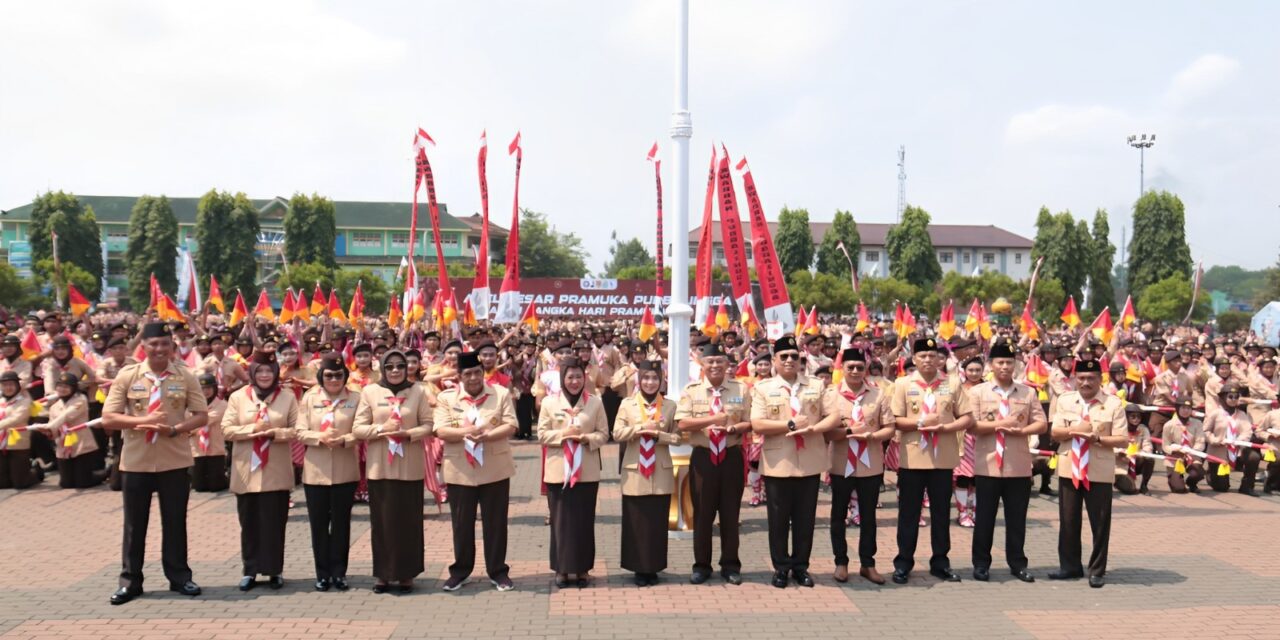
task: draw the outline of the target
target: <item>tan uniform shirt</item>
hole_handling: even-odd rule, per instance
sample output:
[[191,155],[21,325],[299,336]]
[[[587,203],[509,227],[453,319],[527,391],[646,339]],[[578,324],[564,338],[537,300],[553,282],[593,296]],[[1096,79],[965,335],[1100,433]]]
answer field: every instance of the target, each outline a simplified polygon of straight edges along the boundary
[[222,419],[226,412],[227,401],[216,397],[212,402],[208,402],[206,426],[190,432],[191,449],[193,457],[226,456],[225,438],[222,429]]
[[617,393],[623,397],[628,397],[636,393],[638,381],[638,368],[632,363],[627,363],[615,371],[610,381],[610,387]]
[[[852,394],[858,401],[861,424],[852,426],[856,434],[868,430],[874,432],[893,425],[894,418],[886,396],[878,387],[864,383],[863,388],[856,392],[850,391],[844,383],[828,387],[824,392],[823,405],[823,414],[829,416],[833,414],[852,419],[855,415],[854,404],[845,394]],[[852,465],[853,477],[868,477],[881,475],[884,471],[882,440],[866,440],[865,462],[860,458],[851,465],[848,456],[850,445],[855,440],[848,438],[843,423],[826,434],[831,441],[829,470],[832,476],[850,477],[848,473]]]
[[14,397],[7,399],[0,398],[0,450],[29,450],[31,445],[30,434],[24,430],[15,432],[16,436],[12,438],[13,442],[10,445],[10,429],[23,428],[27,426],[30,420],[31,404],[30,396],[20,390]]
[[[1268,400],[1273,402],[1277,400],[1280,375],[1269,380],[1259,372],[1255,372],[1250,376],[1248,383],[1250,400]],[[1273,407],[1272,404],[1250,402],[1248,406],[1248,412],[1254,424],[1260,424]]]
[[[146,430],[126,429],[121,432],[123,440],[120,465],[120,470],[126,472],[146,472],[155,473],[190,467],[193,463],[190,447],[186,438],[171,437],[161,432],[152,444],[146,441]],[[166,376],[161,383],[162,391],[162,406],[166,417],[165,424],[176,425],[186,420],[191,412],[207,412],[207,404],[194,373],[172,359],[164,372]],[[148,363],[142,362],[122,368],[110,388],[102,413],[119,413],[134,417],[147,416],[150,396],[154,383],[146,374],[152,373]]]
[[[298,420],[297,400],[291,392],[282,388],[267,397],[266,403],[259,400],[254,387],[250,386],[232,393],[228,400],[222,422],[223,433],[226,440],[237,443],[232,450],[230,489],[237,494],[279,491],[287,491],[293,487],[294,479],[290,442]],[[252,469],[253,444],[260,436],[254,435],[263,431],[285,429],[284,438],[278,437],[270,440],[266,464]],[[268,418],[261,426],[257,423],[260,407],[265,404]]]
[[30,361],[25,360],[20,355],[11,362],[4,358],[0,358],[0,374],[9,371],[13,371],[18,375],[20,384],[20,393],[26,393],[32,380],[32,367]]
[[[439,394],[434,412],[434,429],[438,433],[460,434],[471,431],[472,424],[489,431],[516,425],[516,416],[511,392],[505,387],[486,384],[479,397],[472,397],[462,389],[446,390]],[[506,480],[514,476],[515,468],[512,448],[507,438],[482,441],[479,457],[473,454],[474,466],[469,459],[465,442],[444,442],[443,473],[445,483],[466,486],[479,486]]]
[[[823,415],[823,382],[820,378],[797,375],[795,382],[790,385],[781,377],[777,376],[759,382],[753,387],[750,403],[751,420],[790,420],[794,414],[807,416],[809,426],[817,425]],[[770,477],[806,477],[820,474],[827,468],[829,461],[824,437],[817,433],[810,433],[802,436],[768,435],[763,439],[760,469],[762,475]],[[796,445],[798,437],[804,446]]]
[[[899,431],[899,460],[902,469],[954,469],[959,462],[960,450],[955,434],[933,432],[936,438],[926,438],[926,446],[922,448],[922,432],[914,431]],[[904,418],[915,421],[928,409],[928,395],[923,387],[924,381],[917,371],[895,381],[891,394],[891,408],[896,418]],[[951,386],[940,372],[933,382],[942,382],[932,391],[934,407],[931,411],[938,416],[940,424],[946,424],[971,413],[968,394]]]
[[599,449],[608,442],[608,424],[603,405],[598,395],[584,393],[576,406],[571,406],[563,395],[549,396],[543,399],[537,426],[538,441],[546,447],[543,481],[549,484],[563,484],[565,480],[565,459],[562,436],[569,427],[575,424],[584,435],[579,482],[598,482],[601,474],[601,463]]
[[[63,459],[73,458],[99,450],[96,441],[88,428],[67,432],[65,429],[82,425],[88,421],[88,401],[84,395],[76,393],[67,402],[59,398],[48,405],[49,421],[46,428],[54,442],[56,449],[56,457]],[[67,446],[69,441],[72,446]]]
[[[423,480],[425,471],[425,451],[421,441],[432,434],[432,410],[422,384],[413,384],[395,394],[381,384],[369,384],[361,392],[353,428],[356,438],[367,441],[366,462],[367,478],[371,480]],[[400,398],[400,428],[398,433],[385,437],[380,436],[387,431],[393,415],[391,397]]]
[[[1087,413],[1092,432],[1100,436],[1119,436],[1127,434],[1127,422],[1124,415],[1124,402],[1117,397],[1099,393],[1095,398],[1096,402],[1089,407]],[[1060,397],[1052,421],[1053,428],[1063,427],[1072,430],[1081,430],[1080,424],[1085,416],[1086,403],[1078,392],[1071,392]],[[1091,483],[1113,483],[1116,458],[1110,449],[1091,442],[1089,448],[1089,462],[1086,476]],[[1072,471],[1070,457],[1072,442],[1063,442],[1059,450],[1057,469],[1059,477],[1070,479]]]
[[1152,390],[1149,400],[1151,404],[1158,406],[1175,406],[1178,402],[1190,397],[1194,384],[1190,376],[1180,369],[1177,374],[1170,370],[1164,370],[1159,373],[1153,381]]
[[[674,419],[677,423],[688,418],[701,418],[710,416],[711,408],[714,397],[712,385],[705,379],[687,385],[682,392],[675,409]],[[748,421],[751,417],[751,397],[746,386],[739,382],[726,377],[721,386],[720,395],[722,410],[729,414],[730,424]],[[688,433],[688,443],[696,447],[710,448],[710,440],[705,430]],[[740,445],[742,441],[742,434],[727,434],[725,444],[726,448]]]
[[70,373],[76,376],[81,382],[79,387],[81,391],[85,391],[88,397],[93,397],[96,393],[95,375],[93,370],[83,359],[72,356],[64,366],[59,364],[51,357],[45,359],[42,364],[43,376],[46,397],[54,397],[56,393],[54,388],[57,382],[57,377],[63,373]]
[[[1233,414],[1228,412],[1225,407],[1220,407],[1213,412],[1207,414],[1204,423],[1204,435],[1207,445],[1207,454],[1230,461],[1230,452],[1226,443],[1233,441],[1250,441],[1253,434],[1253,425],[1246,411],[1238,410]],[[1247,449],[1248,445],[1236,445],[1237,455]]]
[[[304,484],[325,486],[356,482],[360,479],[356,437],[352,432],[360,395],[344,388],[336,397],[332,397],[318,384],[306,392],[300,402],[297,437],[306,446],[302,479]],[[340,437],[340,446],[330,447],[321,443],[322,435],[332,433]],[[333,413],[332,424],[325,425],[325,415]]]
[[[1204,451],[1206,445],[1202,422],[1196,418],[1189,419],[1188,423],[1184,424],[1181,419],[1175,415],[1163,425],[1162,434],[1163,449],[1170,454],[1175,454],[1181,452],[1183,448],[1182,444],[1184,432],[1188,435],[1193,450]],[[1190,460],[1197,461],[1196,457]]]
[[[674,491],[673,465],[668,446],[679,442],[680,436],[676,429],[676,405],[659,394],[655,399],[654,405],[649,405],[638,392],[623,399],[620,405],[614,427],[614,440],[628,443],[623,460],[622,487],[623,495],[634,496],[669,495]],[[652,475],[646,479],[640,470],[640,432],[650,423],[657,423],[656,429],[661,432],[655,439],[653,453],[654,460]]]
[[[1029,438],[1005,433],[1002,467],[998,462],[996,453],[998,437],[996,433],[975,435],[974,476],[982,476],[1012,478],[1031,477],[1034,458],[1030,451]],[[1014,383],[1008,395],[1009,416],[1018,418],[1018,427],[1025,427],[1035,422],[1047,420],[1035,389],[1025,385]],[[1002,419],[1001,406],[1001,387],[993,381],[977,385],[968,391],[969,401],[975,420],[986,421],[997,421]]]

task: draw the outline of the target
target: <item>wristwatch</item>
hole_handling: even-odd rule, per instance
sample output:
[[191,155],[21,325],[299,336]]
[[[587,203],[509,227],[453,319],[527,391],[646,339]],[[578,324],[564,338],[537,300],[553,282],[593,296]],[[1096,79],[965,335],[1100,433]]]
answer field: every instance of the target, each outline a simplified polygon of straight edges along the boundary
[[788,431],[792,431],[792,432],[796,431],[797,427],[794,420],[789,420],[787,424]]
[[170,431],[169,435],[172,439],[172,437],[176,437],[178,434],[178,430],[176,426],[170,425]]
[[845,429],[846,436],[852,436],[853,434],[853,430],[850,426]]

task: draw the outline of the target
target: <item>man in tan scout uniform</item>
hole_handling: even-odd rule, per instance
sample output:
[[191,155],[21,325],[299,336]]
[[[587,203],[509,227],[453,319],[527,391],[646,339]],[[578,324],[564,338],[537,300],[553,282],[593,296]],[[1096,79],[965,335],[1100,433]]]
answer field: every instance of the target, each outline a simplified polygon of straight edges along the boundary
[[119,588],[109,599],[113,605],[125,604],[142,593],[145,544],[152,493],[159,493],[162,528],[162,563],[172,591],[191,596],[199,595],[202,590],[191,580],[192,574],[187,561],[186,512],[190,487],[189,469],[193,463],[188,437],[181,437],[205,425],[207,418],[206,401],[194,374],[174,360],[175,345],[168,324],[153,322],[145,325],[141,334],[146,361],[123,367],[116,377],[103,408],[103,428],[122,431],[123,445],[120,462],[124,513],[124,556]]
[[1150,413],[1148,428],[1152,434],[1161,434],[1165,423],[1170,419],[1180,401],[1185,397],[1191,397],[1194,383],[1190,375],[1182,369],[1182,353],[1172,348],[1165,351],[1163,355],[1163,362],[1166,368],[1154,377],[1149,402],[1158,407],[1169,407],[1168,412],[1158,411]]
[[721,345],[709,343],[702,348],[704,378],[685,387],[681,394],[674,417],[680,430],[688,435],[689,442],[694,448],[690,458],[690,471],[694,504],[694,564],[690,582],[697,585],[706,582],[711,574],[712,538],[717,514],[719,515],[721,547],[720,568],[723,579],[731,584],[741,584],[741,562],[738,554],[740,507],[744,488],[742,434],[750,429],[750,400],[745,386],[727,377],[728,359]]
[[1047,428],[1045,413],[1034,389],[1013,381],[1016,358],[1015,346],[1008,338],[997,340],[990,350],[990,359],[994,380],[978,385],[968,392],[975,423],[972,430],[975,437],[974,472],[976,491],[976,515],[972,546],[973,575],[976,580],[988,582],[996,517],[1001,501],[1004,506],[1006,542],[1004,552],[1012,574],[1023,582],[1034,582],[1034,577],[1027,571],[1028,561],[1024,551],[1027,513],[1032,485],[1032,457],[1029,447],[1029,438],[1043,433]]
[[761,472],[765,476],[770,553],[775,572],[771,583],[778,588],[786,588],[789,573],[800,586],[813,587],[814,581],[808,572],[816,515],[819,477],[828,464],[826,444],[821,432],[823,381],[803,375],[799,349],[793,336],[784,336],[773,343],[776,377],[761,381],[752,388],[751,410],[752,428],[755,433],[764,437],[761,456]]
[[517,428],[514,404],[507,388],[485,383],[485,372],[477,352],[463,352],[457,357],[461,388],[442,391],[438,396],[434,416],[434,434],[445,442],[443,473],[448,486],[455,561],[449,568],[450,576],[443,586],[445,591],[455,591],[465,584],[474,568],[476,510],[479,505],[482,519],[486,571],[492,584],[501,592],[513,589],[506,561],[510,480],[515,471],[511,447],[508,441]]
[[1115,464],[1113,448],[1126,446],[1128,439],[1124,404],[1119,398],[1101,393],[1101,368],[1096,360],[1083,360],[1077,363],[1075,375],[1078,390],[1059,397],[1052,420],[1053,438],[1062,443],[1057,466],[1060,486],[1059,570],[1048,574],[1051,580],[1079,579],[1086,575],[1081,560],[1081,536],[1082,510],[1087,509],[1094,542],[1088,572],[1090,586],[1098,589],[1104,585],[1109,538]]

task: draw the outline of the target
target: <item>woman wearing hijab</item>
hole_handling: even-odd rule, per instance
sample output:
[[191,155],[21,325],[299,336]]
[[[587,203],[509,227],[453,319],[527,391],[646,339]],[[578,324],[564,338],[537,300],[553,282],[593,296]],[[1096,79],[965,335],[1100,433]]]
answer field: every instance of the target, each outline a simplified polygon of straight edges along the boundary
[[24,489],[38,482],[31,470],[31,443],[30,432],[26,430],[30,417],[31,399],[23,390],[21,379],[18,372],[10,370],[0,373],[0,437],[4,446],[0,448],[0,489]]
[[401,594],[413,591],[413,580],[424,571],[423,507],[425,462],[420,441],[432,433],[432,410],[422,386],[407,377],[407,359],[402,351],[394,349],[386,352],[381,361],[381,378],[377,383],[366,386],[361,392],[353,428],[356,438],[367,442],[367,470],[370,499],[371,536],[375,593],[385,593],[392,587]]
[[349,373],[339,354],[330,353],[321,358],[317,373],[320,384],[311,388],[302,398],[298,428],[298,440],[306,446],[302,477],[311,532],[317,591],[327,591],[331,588],[347,591],[346,574],[349,553],[351,514],[359,473],[355,438],[352,431],[359,397],[345,387]]
[[58,374],[54,387],[55,397],[48,406],[49,422],[38,427],[54,441],[59,475],[59,487],[64,488],[88,488],[101,483],[105,478],[105,473],[97,473],[94,469],[94,454],[99,450],[90,430],[85,427],[89,415],[87,398],[79,389],[79,379],[72,373]]
[[256,575],[266,575],[271,589],[283,587],[284,544],[290,492],[294,479],[289,443],[294,437],[298,416],[297,398],[280,386],[278,362],[274,353],[260,351],[249,364],[250,386],[231,394],[222,422],[225,439],[234,442],[232,457],[231,489],[236,495],[241,534],[241,550],[244,576],[237,587],[246,592],[257,585]]
[[562,361],[559,368],[561,394],[543,398],[537,429],[539,443],[546,447],[543,481],[546,485],[550,516],[550,566],[556,574],[556,586],[562,588],[573,584],[581,588],[589,585],[595,555],[594,524],[598,486],[601,472],[600,448],[608,441],[608,425],[602,402],[598,396],[586,393],[586,364],[571,355]]
[[194,464],[192,468],[192,490],[199,492],[219,492],[227,489],[229,482],[226,466],[226,447],[221,422],[227,407],[227,402],[218,397],[218,383],[215,374],[205,373],[197,377],[208,407],[208,418],[204,427],[191,431],[190,441]]
[[674,479],[668,446],[680,441],[674,422],[676,402],[665,402],[660,392],[662,380],[661,361],[643,361],[636,364],[638,375],[637,393],[624,399],[619,408],[614,433],[616,441],[627,443],[623,458],[621,567],[635,573],[634,583],[639,587],[658,584],[658,575],[667,565],[667,531],[670,496],[674,489]]

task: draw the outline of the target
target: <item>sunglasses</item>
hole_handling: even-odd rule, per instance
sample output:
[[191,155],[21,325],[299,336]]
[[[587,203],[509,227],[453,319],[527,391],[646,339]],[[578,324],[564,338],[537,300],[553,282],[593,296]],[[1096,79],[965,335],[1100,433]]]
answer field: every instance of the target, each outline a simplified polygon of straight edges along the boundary
[[333,372],[324,372],[322,375],[323,379],[332,380],[341,380],[344,378],[344,374],[341,372]]
[[799,360],[801,356],[797,353],[789,353],[783,353],[777,354],[777,358],[782,361]]
[[1240,394],[1234,393],[1229,393],[1224,395],[1225,398],[1233,398],[1237,399],[1241,397]]
[[848,371],[855,372],[865,371],[867,367],[860,365],[847,365],[846,368]]
[[383,367],[384,370],[389,371],[396,371],[403,370],[407,369],[407,365],[403,364],[388,364]]

